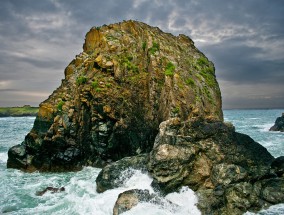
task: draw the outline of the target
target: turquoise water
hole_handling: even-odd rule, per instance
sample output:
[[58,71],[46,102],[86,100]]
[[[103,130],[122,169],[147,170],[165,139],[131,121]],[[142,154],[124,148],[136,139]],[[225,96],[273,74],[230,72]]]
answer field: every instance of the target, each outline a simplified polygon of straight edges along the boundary
[[[85,167],[82,171],[67,173],[24,173],[18,170],[10,169],[6,169],[7,153],[8,149],[12,146],[21,143],[26,135],[32,127],[35,117],[24,117],[16,118],[11,117],[7,118],[0,118],[0,209],[0,213],[15,215],[46,214],[56,214],[60,215],[67,214],[81,214],[112,215],[113,206],[117,198],[118,194],[126,190],[135,188],[146,189],[154,193],[150,185],[152,180],[148,175],[136,170],[128,170],[134,171],[134,175],[130,178],[126,179],[120,188],[107,191],[101,194],[97,194],[95,180],[100,170],[99,168]],[[268,130],[273,124],[275,120],[284,110],[225,110],[224,115],[225,121],[230,121],[235,125],[236,131],[248,134],[255,140],[263,145],[276,157],[284,154],[284,134],[279,132],[269,132]],[[175,214],[182,215],[189,214],[196,215],[200,213],[196,207],[197,198],[192,190],[184,187],[177,193],[170,194],[164,198],[179,205],[178,209],[166,204],[162,205],[156,205],[152,203],[140,203],[137,207],[124,214],[146,215],[168,215]],[[42,196],[37,196],[36,192],[44,189],[49,186],[54,187],[65,187],[65,191],[53,194],[48,192]],[[280,204],[258,214],[284,214],[284,205]]]
[[243,133],[248,135],[252,138],[257,142],[258,142],[268,149],[269,152],[275,157],[279,156],[284,155],[284,133],[278,132],[272,132],[268,130],[274,123],[277,117],[280,117],[284,111],[284,109],[268,109],[266,110],[224,110],[224,121],[229,121],[234,125],[237,132]]

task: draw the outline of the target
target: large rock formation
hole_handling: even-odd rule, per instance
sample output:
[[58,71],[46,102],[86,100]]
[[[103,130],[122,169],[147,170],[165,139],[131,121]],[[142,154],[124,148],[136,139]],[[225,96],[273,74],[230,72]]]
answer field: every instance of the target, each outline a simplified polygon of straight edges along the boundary
[[242,214],[247,211],[255,211],[269,206],[273,204],[284,202],[284,179],[281,174],[283,170],[283,158],[276,159],[262,146],[252,140],[249,136],[235,132],[234,127],[229,124],[225,124],[220,121],[205,121],[201,119],[182,122],[177,118],[173,118],[160,124],[160,131],[156,138],[153,149],[150,154],[148,165],[148,171],[154,177],[153,185],[166,193],[174,191],[183,186],[187,186],[196,191],[199,197],[199,207],[204,214]]
[[140,169],[145,169],[146,164],[148,171],[153,178],[152,186],[157,190],[165,194],[176,191],[182,186],[187,186],[196,191],[199,198],[198,208],[205,214],[242,214],[247,211],[257,211],[275,204],[284,202],[284,176],[283,171],[284,161],[283,156],[276,159],[262,146],[251,139],[249,136],[235,132],[234,127],[230,124],[226,124],[221,121],[198,119],[194,119],[186,121],[182,121],[178,118],[172,118],[161,123],[159,132],[154,143],[153,148],[148,157],[144,157],[143,162],[139,162],[140,165],[135,165],[140,158],[136,156],[129,158],[107,165],[101,172],[97,180],[97,191],[99,192],[119,186],[117,182],[120,175],[118,169],[122,168],[124,170],[128,167]]
[[[234,127],[223,122],[220,90],[215,77],[213,64],[199,51],[195,47],[191,39],[183,35],[174,36],[140,22],[128,21],[120,23],[91,29],[87,34],[82,52],[65,68],[65,78],[59,88],[45,101],[41,105],[33,128],[22,144],[12,147],[9,151],[8,167],[32,171],[60,171],[75,170],[85,165],[106,166],[96,179],[98,192],[117,187],[121,183],[120,172],[130,167],[148,171],[153,177],[153,187],[165,194],[177,190],[182,186],[187,186],[197,192],[199,199],[199,208],[205,214],[241,214],[248,210],[255,211],[284,201],[283,157],[274,159],[266,149],[246,135],[235,132]],[[134,204],[126,205],[128,197],[133,199],[133,193],[124,200],[121,200],[115,209],[116,213],[134,206],[140,198],[134,196]]]
[[83,51],[65,68],[65,78],[59,88],[55,90],[49,98],[40,104],[39,112],[32,129],[22,144],[12,147],[9,151],[8,167],[22,169],[30,171],[38,170],[43,171],[62,171],[79,169],[82,165],[104,166],[106,162],[114,161],[124,157],[149,152],[152,148],[160,123],[172,117],[180,117],[182,121],[195,117],[201,117],[222,120],[221,99],[219,87],[215,77],[213,64],[199,51],[195,47],[193,41],[185,35],[174,36],[140,22],[130,21],[94,28],[92,28],[86,35]]
[[277,118],[274,125],[268,130],[272,131],[277,131],[284,132],[284,113],[282,113],[282,116]]

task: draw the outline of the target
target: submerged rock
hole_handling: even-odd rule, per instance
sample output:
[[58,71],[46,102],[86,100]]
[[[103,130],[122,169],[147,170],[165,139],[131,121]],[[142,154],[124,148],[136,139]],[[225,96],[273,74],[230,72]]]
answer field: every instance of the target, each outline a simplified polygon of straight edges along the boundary
[[172,117],[179,117],[183,120],[194,117],[201,117],[222,120],[221,97],[220,90],[215,77],[215,67],[194,45],[193,41],[185,35],[174,36],[159,29],[136,21],[126,21],[124,22],[91,29],[86,35],[83,51],[65,68],[65,78],[62,83],[52,94],[48,99],[40,104],[39,111],[33,128],[19,147],[26,149],[24,155],[16,150],[10,149],[7,166],[32,171],[36,170],[45,171],[58,171],[75,170],[85,165],[101,167],[106,165],[110,161],[115,161],[127,156],[132,156],[151,151],[160,123]]
[[41,191],[37,191],[36,194],[37,196],[41,196],[45,194],[46,192],[50,191],[51,193],[55,193],[65,191],[65,188],[64,187],[58,188],[50,187],[49,187],[45,188],[45,189]]
[[282,116],[277,118],[274,125],[268,130],[272,131],[277,131],[284,132],[284,113],[282,113]]

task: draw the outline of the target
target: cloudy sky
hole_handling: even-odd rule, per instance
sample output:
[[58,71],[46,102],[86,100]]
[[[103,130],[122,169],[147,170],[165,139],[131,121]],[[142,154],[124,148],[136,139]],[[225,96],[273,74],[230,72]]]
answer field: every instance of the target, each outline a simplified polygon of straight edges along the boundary
[[223,108],[270,108],[284,107],[284,0],[278,0],[124,0],[7,0],[1,0],[0,9],[0,106],[17,106],[26,104],[37,105],[48,97],[55,88],[59,86],[64,73],[64,69],[74,57],[77,54],[81,52],[86,32],[93,26],[99,26],[130,19],[141,21],[153,26],[157,26],[164,31],[176,34],[182,33],[191,37],[199,49],[215,63],[216,73],[222,92],[223,102]]

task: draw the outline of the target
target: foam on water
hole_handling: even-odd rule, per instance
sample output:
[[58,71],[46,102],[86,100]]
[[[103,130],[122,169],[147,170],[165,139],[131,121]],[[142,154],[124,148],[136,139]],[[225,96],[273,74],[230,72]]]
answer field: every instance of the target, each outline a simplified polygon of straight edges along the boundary
[[[21,214],[25,215],[32,214],[56,214],[60,215],[69,214],[80,214],[111,215],[113,212],[113,208],[119,194],[127,190],[134,189],[148,189],[150,192],[155,193],[151,187],[152,178],[147,174],[140,171],[131,169],[126,171],[131,171],[132,175],[123,182],[119,188],[108,190],[100,194],[96,193],[96,185],[95,181],[100,169],[89,167],[85,167],[82,171],[74,173],[46,174],[36,173],[29,174],[21,172],[17,170],[9,170],[10,182],[14,185],[9,189],[9,193],[5,198],[0,207],[2,212],[10,212],[10,214]],[[179,193],[173,193],[166,196],[165,198],[178,205],[178,210],[175,210],[175,214],[189,214],[188,211],[195,211],[197,215],[199,211],[195,205],[197,203],[197,199],[193,191],[187,188],[183,188]],[[151,202],[138,204],[138,207],[126,214],[145,214],[145,210],[150,211],[146,214],[171,214],[175,208],[172,204],[157,205]],[[36,192],[44,189],[48,186],[55,187],[65,187],[65,191],[57,193],[46,192],[43,196],[36,196]],[[20,191],[22,195],[18,195]]]
[[6,163],[8,158],[8,156],[7,152],[2,153],[4,152],[0,153],[0,162],[2,163]]

